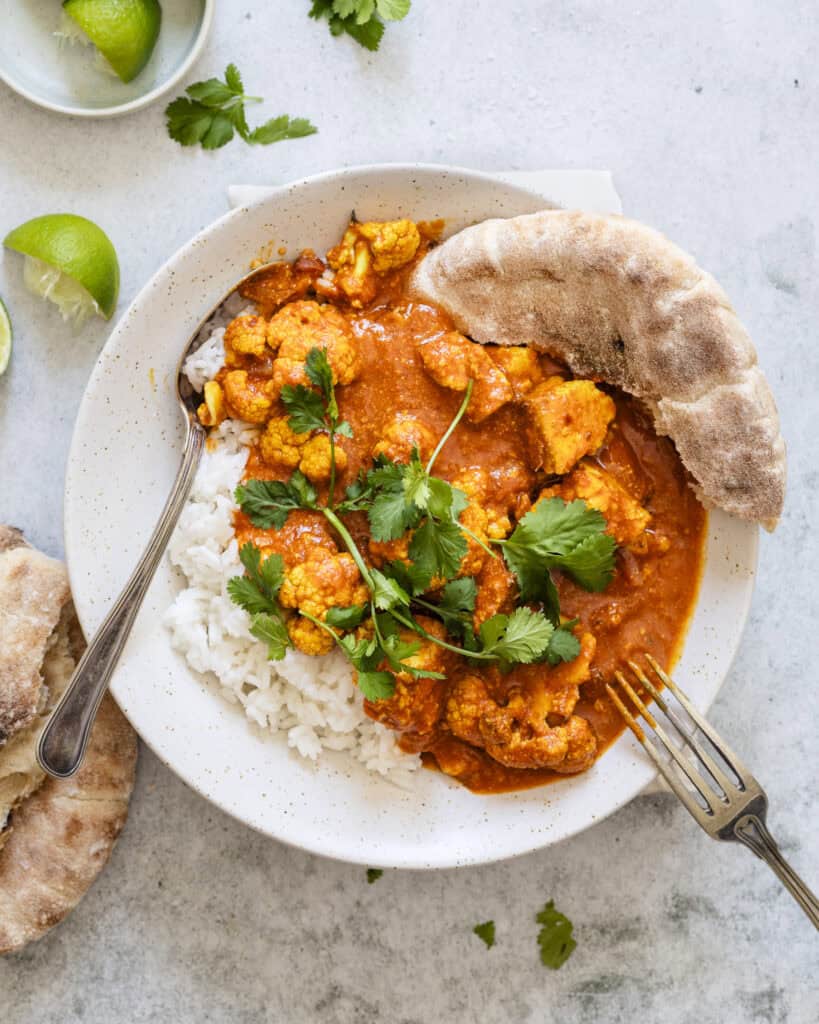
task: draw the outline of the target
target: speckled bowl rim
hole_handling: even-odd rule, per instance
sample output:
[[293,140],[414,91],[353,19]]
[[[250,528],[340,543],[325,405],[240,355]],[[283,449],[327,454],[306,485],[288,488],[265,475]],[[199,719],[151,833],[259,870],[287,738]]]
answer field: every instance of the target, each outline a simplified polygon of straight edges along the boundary
[[[413,848],[393,847],[386,856],[374,836],[372,843],[355,834],[355,821],[344,835],[328,832],[305,837],[286,816],[272,824],[213,791],[210,776],[204,781],[185,757],[170,755],[162,730],[173,730],[168,723],[141,720],[140,698],[133,704],[134,688],[121,685],[122,664],[112,680],[112,692],[141,735],[160,759],[201,795],[256,830],[301,849],[343,861],[415,869],[436,869],[491,862],[525,854],[572,836],[602,820],[637,796],[654,777],[653,767],[630,734],[624,734],[588,772],[545,788],[486,798],[470,795],[475,819],[489,820],[496,801],[511,802],[542,793],[538,806],[556,807],[555,820],[516,831],[512,840],[501,832],[480,844],[456,834],[454,847],[435,847],[420,854]],[[68,567],[80,620],[87,634],[97,627],[113,594],[101,603],[90,599],[83,576],[97,551],[74,540],[80,536],[79,521],[88,511],[74,491],[82,475],[83,448],[90,443],[97,425],[90,417],[97,388],[105,392],[107,367],[122,360],[144,368],[134,353],[121,352],[120,338],[158,285],[183,274],[186,261],[197,248],[247,214],[269,206],[275,223],[275,206],[302,189],[329,183],[351,197],[373,177],[403,175],[417,187],[416,178],[454,177],[483,186],[493,186],[534,205],[548,206],[541,195],[525,187],[512,186],[489,174],[444,165],[388,164],[346,168],[315,175],[280,187],[246,207],[234,209],[198,233],[158,270],[119,320],[95,365],[79,410],[66,471],[65,539]],[[711,675],[706,690],[695,695],[704,709],[711,704],[736,654],[750,608],[758,555],[758,529],[715,511],[709,518],[709,556],[704,578],[711,572],[713,539],[729,536],[725,552],[717,548],[717,573],[733,562],[742,575],[733,589],[724,630],[712,629],[707,652],[697,652],[717,666],[696,670]],[[580,820],[561,820],[559,787],[594,786],[603,764],[615,754],[629,765],[628,785],[615,776],[612,781],[617,794]],[[435,785],[461,788],[443,776],[432,775]],[[197,676],[183,664],[180,671],[195,680]],[[428,804],[429,793],[420,799],[421,814]],[[679,668],[688,659],[690,644],[686,645]],[[350,777],[347,771],[331,771],[339,778]],[[135,633],[146,613],[142,610]],[[211,691],[209,700],[219,701]]]
[[184,61],[172,74],[149,91],[131,100],[113,106],[96,108],[90,107],[69,107],[43,98],[20,83],[0,65],[0,78],[9,88],[28,101],[43,109],[75,118],[88,119],[104,119],[117,117],[135,112],[153,103],[172,89],[179,81],[185,77],[201,55],[210,33],[214,16],[216,0],[203,0],[204,7],[199,31]]

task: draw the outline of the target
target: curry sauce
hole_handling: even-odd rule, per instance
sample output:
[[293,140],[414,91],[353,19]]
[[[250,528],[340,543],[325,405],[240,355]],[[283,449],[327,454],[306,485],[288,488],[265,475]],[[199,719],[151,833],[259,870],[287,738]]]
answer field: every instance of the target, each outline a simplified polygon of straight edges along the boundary
[[[506,673],[436,647],[428,656],[445,679],[398,679],[394,698],[366,703],[368,714],[401,733],[400,744],[477,792],[497,792],[535,786],[588,766],[622,731],[622,721],[603,689],[617,667],[646,651],[669,669],[680,646],[696,599],[708,522],[671,440],[656,436],[649,416],[638,400],[603,385],[586,385],[596,402],[609,408],[597,445],[557,473],[532,454],[533,402],[572,381],[571,373],[546,355],[526,354],[526,378],[516,381],[506,359],[497,358],[500,385],[512,394],[462,420],[437,456],[435,474],[468,493],[474,528],[489,542],[503,538],[537,501],[551,494],[570,500],[584,482],[603,488],[612,504],[611,532],[621,531],[613,579],[602,593],[587,591],[562,573],[555,573],[563,618],[575,619],[582,652],[575,661],[553,667],[547,664],[515,665]],[[244,479],[287,480],[295,466],[318,467],[327,447],[295,435],[283,426],[287,413],[278,396],[288,336],[271,347],[271,326],[287,309],[328,348],[341,344],[336,392],[340,417],[351,425],[351,436],[338,437],[337,491],[354,482],[380,452],[397,461],[443,435],[464,400],[451,369],[469,345],[443,311],[408,297],[405,285],[412,261],[376,274],[377,250],[369,239],[367,278],[357,299],[325,274],[325,263],[308,254],[256,287],[250,296],[260,307],[266,344],[237,345],[215,381],[225,393],[226,413],[265,426],[250,452]],[[319,513],[299,509],[280,530],[259,528],[240,510],[234,519],[237,540],[282,555],[295,621],[301,608],[317,609],[317,589],[304,601],[305,565],[324,565],[325,580],[339,579],[334,606],[361,600],[361,579],[339,553],[338,539]],[[515,582],[499,554],[489,555],[472,542],[461,575],[474,575],[477,586],[476,619],[513,606]],[[407,542],[374,543],[364,513],[350,513],[343,521],[370,566],[406,557]],[[290,631],[295,644],[312,653],[325,653],[321,631]],[[570,749],[564,760],[528,753],[549,749],[550,736]],[[232,403],[226,378],[232,371],[244,390],[244,406]],[[430,347],[451,344],[452,358],[431,362]],[[318,468],[313,479],[321,501],[327,498],[329,484]],[[485,346],[479,358],[495,366],[492,346]],[[582,750],[572,761],[572,729]],[[438,636],[434,614],[425,627]],[[488,384],[483,391],[491,402],[495,393]],[[415,259],[430,241],[423,237]]]

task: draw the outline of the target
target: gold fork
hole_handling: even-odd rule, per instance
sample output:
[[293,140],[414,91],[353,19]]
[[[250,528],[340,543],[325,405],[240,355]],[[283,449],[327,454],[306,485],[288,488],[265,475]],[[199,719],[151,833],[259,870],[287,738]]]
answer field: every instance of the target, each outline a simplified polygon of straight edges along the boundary
[[[644,654],[645,661],[685,714],[670,706],[659,689],[634,661],[627,662],[640,688],[651,697],[666,717],[674,737],[655,719],[635,689],[621,671],[615,672],[615,678],[651,730],[651,739],[613,687],[607,683],[606,689],[631,730],[645,749],[670,787],[697,822],[711,838],[724,841],[739,841],[749,848],[770,867],[807,915],[815,927],[819,930],[819,900],[786,861],[766,827],[767,797],[759,783],[680,689],[649,654]],[[705,738],[714,757],[698,734]]]

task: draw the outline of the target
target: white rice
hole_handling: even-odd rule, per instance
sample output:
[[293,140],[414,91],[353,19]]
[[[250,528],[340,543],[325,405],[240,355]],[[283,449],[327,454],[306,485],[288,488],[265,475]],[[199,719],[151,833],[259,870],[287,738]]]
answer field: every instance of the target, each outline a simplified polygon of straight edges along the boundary
[[[164,616],[175,648],[183,654],[191,668],[217,682],[220,695],[242,707],[249,718],[264,731],[286,735],[289,747],[316,763],[323,750],[341,751],[404,788],[410,785],[421,758],[400,751],[394,732],[371,720],[364,712],[362,694],[353,684],[351,667],[340,651],[316,658],[291,649],[282,661],[268,661],[266,646],[249,634],[249,616],[231,601],[225,589],[229,578],[243,573],[232,523],[234,489],[243,474],[254,429],[247,424],[229,419],[213,432],[169,548],[170,561],[181,570],[188,582]],[[223,366],[224,323],[241,310],[233,298],[223,309],[224,316],[208,325],[209,338],[187,361],[184,372],[197,390]]]

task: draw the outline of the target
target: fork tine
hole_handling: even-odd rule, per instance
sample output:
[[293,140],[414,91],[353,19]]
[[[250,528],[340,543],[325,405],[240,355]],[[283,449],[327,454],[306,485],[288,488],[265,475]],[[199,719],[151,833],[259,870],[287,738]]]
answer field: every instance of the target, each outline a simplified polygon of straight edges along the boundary
[[[700,812],[714,814],[712,800],[716,795],[707,784],[695,767],[686,759],[672,742],[663,728],[653,717],[641,699],[622,673],[617,671],[615,677],[638,709],[643,718],[648,722],[657,738],[683,774],[689,781],[696,792],[702,797],[707,809],[700,807]],[[665,778],[671,783],[667,775],[663,773]]]
[[671,769],[669,765],[661,756],[654,743],[648,740],[644,731],[610,684],[606,684],[606,690],[630,728],[654,763],[658,771],[678,798],[684,805],[692,816],[699,821],[701,815],[707,813],[682,782],[678,775]]
[[[629,661],[629,666],[642,686],[650,693],[656,703],[676,728],[685,744],[703,764],[717,786],[721,789],[723,797],[727,798],[729,792],[738,790],[736,786],[702,746],[696,742],[686,726],[674,709],[669,706],[658,689],[650,681],[637,663]],[[646,653],[645,658],[651,658]]]
[[686,695],[666,672],[662,669],[651,655],[646,653],[644,657],[662,682],[675,697],[697,727],[709,740],[719,755],[732,771],[736,779],[735,787],[741,790],[745,789],[744,779],[752,776],[746,766],[699,712]]

